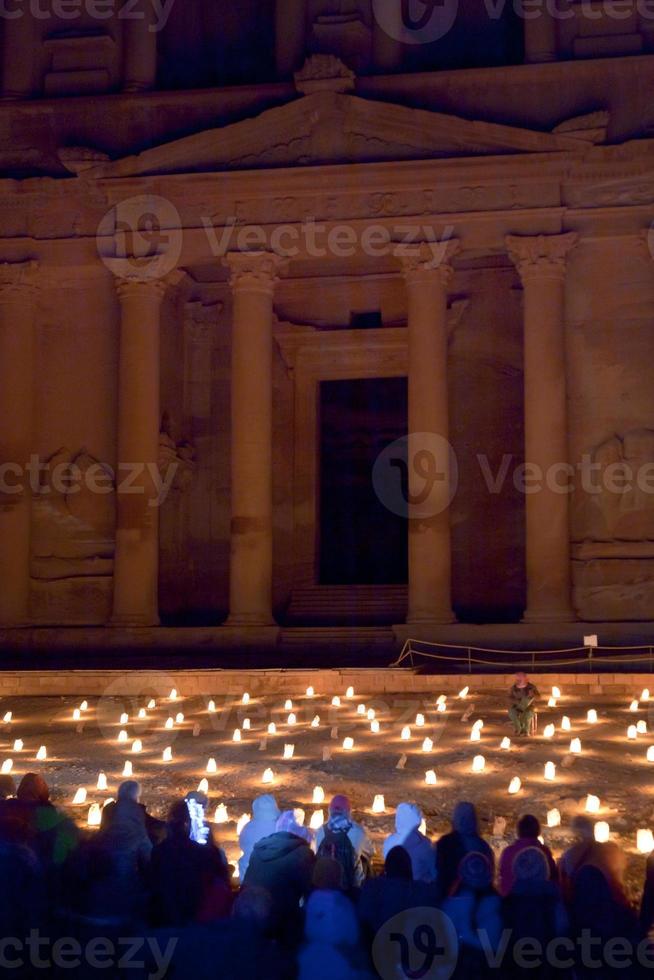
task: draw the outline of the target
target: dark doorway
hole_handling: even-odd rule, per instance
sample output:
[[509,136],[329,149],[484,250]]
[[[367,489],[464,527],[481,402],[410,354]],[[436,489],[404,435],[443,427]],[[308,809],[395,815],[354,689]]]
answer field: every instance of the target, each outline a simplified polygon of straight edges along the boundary
[[375,495],[372,480],[373,466],[379,454],[393,441],[407,435],[407,378],[379,378],[321,382],[320,390],[320,582],[325,585],[346,584],[405,584],[407,580],[407,520],[389,511]]

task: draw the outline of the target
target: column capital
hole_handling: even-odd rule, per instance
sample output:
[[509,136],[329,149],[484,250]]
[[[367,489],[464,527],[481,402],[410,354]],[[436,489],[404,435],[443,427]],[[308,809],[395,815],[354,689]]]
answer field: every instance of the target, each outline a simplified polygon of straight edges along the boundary
[[408,284],[419,282],[440,282],[444,287],[450,284],[454,271],[451,262],[461,249],[460,239],[450,238],[445,240],[434,242],[404,243],[396,246],[393,253],[400,261],[403,274]]
[[38,284],[38,276],[39,264],[35,259],[15,262],[0,262],[0,301],[12,293],[17,292],[23,293],[36,291]]
[[516,267],[523,283],[529,280],[555,279],[561,281],[565,278],[567,255],[578,243],[578,235],[573,232],[556,235],[516,236],[507,234],[505,241],[509,256]]
[[263,292],[272,295],[275,286],[282,270],[287,264],[287,260],[273,252],[263,251],[253,251],[251,252],[229,252],[224,256],[223,261],[230,271],[230,284],[233,291]]
[[103,258],[103,261],[114,277],[116,288],[120,299],[130,295],[145,295],[148,291],[161,300],[168,289],[177,286],[184,280],[186,272],[175,269],[168,272],[167,267],[168,258],[164,255],[152,257],[138,258]]

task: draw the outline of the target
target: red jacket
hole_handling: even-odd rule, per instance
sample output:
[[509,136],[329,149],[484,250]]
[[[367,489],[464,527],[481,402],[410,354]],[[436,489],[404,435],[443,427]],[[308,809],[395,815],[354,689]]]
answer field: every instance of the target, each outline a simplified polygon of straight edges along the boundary
[[523,850],[534,847],[542,851],[546,858],[550,872],[550,881],[558,882],[558,869],[550,849],[536,838],[519,838],[502,852],[499,865],[499,891],[502,896],[509,895],[515,883],[514,862],[516,858]]

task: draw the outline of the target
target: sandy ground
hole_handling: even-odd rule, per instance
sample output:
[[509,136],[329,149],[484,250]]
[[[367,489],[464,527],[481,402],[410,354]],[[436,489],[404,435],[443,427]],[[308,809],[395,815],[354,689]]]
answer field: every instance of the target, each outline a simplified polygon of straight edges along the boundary
[[[395,806],[405,799],[420,805],[432,838],[447,830],[450,812],[457,799],[469,799],[477,803],[483,831],[497,848],[510,840],[516,817],[533,811],[545,825],[547,811],[558,807],[563,825],[543,832],[556,855],[570,842],[569,819],[584,810],[588,793],[599,796],[602,808],[595,818],[610,823],[611,836],[628,854],[627,884],[632,898],[638,899],[646,860],[636,849],[636,830],[654,827],[652,779],[654,764],[646,761],[647,747],[654,742],[654,703],[641,702],[637,712],[630,711],[630,701],[596,697],[591,705],[563,692],[556,708],[540,707],[537,737],[513,739],[503,693],[478,695],[472,689],[466,699],[448,698],[446,712],[436,711],[437,687],[433,696],[388,695],[383,699],[346,698],[344,690],[293,699],[296,723],[290,726],[283,696],[253,699],[247,705],[208,690],[204,699],[156,697],[156,707],[148,709],[148,691],[139,700],[108,696],[92,699],[78,721],[73,717],[80,698],[6,698],[0,704],[0,764],[11,758],[13,775],[18,778],[27,771],[41,771],[51,786],[53,800],[85,827],[89,804],[114,797],[127,759],[143,787],[143,798],[154,815],[163,817],[170,802],[209,779],[209,819],[220,802],[227,806],[230,821],[215,828],[231,861],[237,859],[236,820],[249,811],[253,796],[273,791],[281,808],[302,807],[308,821],[318,807],[312,804],[313,787],[322,785],[327,800],[335,791],[349,794],[357,819],[364,821],[377,845],[393,830]],[[371,733],[369,718],[356,712],[361,704],[375,710],[381,732]],[[652,732],[629,741],[626,728],[643,720]],[[506,838],[492,835],[497,816],[507,818]],[[478,718],[484,721],[480,742],[470,742],[471,727]],[[482,753],[487,763],[484,772],[471,773],[472,758]],[[384,794],[386,813],[371,813],[374,795]],[[79,786],[87,789],[86,804],[73,807],[72,799]],[[544,762],[556,763],[556,782],[544,780]],[[519,776],[523,786],[516,796],[509,795],[508,786],[513,776]],[[582,755],[569,754],[570,738],[581,738]],[[275,774],[272,786],[262,786],[262,775],[269,766]],[[100,771],[107,773],[107,792],[95,789]],[[587,724],[586,713],[591,706],[598,711],[598,724]],[[437,772],[437,786],[425,785],[426,770]],[[166,730],[165,721],[181,712],[185,719]],[[217,774],[206,775],[208,758],[216,759]],[[34,760],[39,746],[46,745],[47,761]],[[571,718],[571,732],[559,728],[563,714]],[[549,722],[557,727],[553,739],[542,737]],[[411,727],[411,738],[405,742],[399,735],[404,724]],[[286,744],[294,744],[293,759],[282,759]],[[509,751],[499,749],[504,735],[512,739]],[[131,751],[134,738],[142,740],[142,753]],[[342,748],[347,735],[355,740],[352,751]],[[172,748],[172,762],[161,761],[166,747]],[[240,744],[231,740],[236,727],[243,731]],[[335,692],[341,696],[341,708],[329,703]],[[431,751],[421,749],[426,736],[434,742]],[[127,743],[117,741],[121,728],[129,734]],[[266,733],[271,720],[277,727],[277,735]],[[22,752],[13,748],[16,738],[24,741]],[[415,724],[418,712],[424,714],[424,727]],[[207,705],[212,697],[217,708],[212,714]],[[321,719],[317,728],[310,725],[316,714]],[[120,723],[123,711],[129,715],[128,723]],[[242,728],[245,719],[250,718],[250,731]],[[402,756],[406,756],[404,768],[397,768]],[[12,721],[1,721],[10,710]],[[147,717],[137,718],[144,707]]]

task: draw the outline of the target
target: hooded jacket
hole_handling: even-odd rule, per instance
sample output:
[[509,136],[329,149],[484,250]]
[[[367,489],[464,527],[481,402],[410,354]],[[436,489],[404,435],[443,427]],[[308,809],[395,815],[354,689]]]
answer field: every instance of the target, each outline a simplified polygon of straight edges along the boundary
[[383,846],[383,856],[385,860],[391,849],[396,846],[402,846],[410,856],[414,881],[434,882],[436,875],[435,853],[431,843],[419,830],[422,819],[421,811],[415,804],[403,802],[398,805],[395,818],[396,832],[386,839]]
[[299,914],[299,901],[310,893],[315,856],[307,841],[300,837],[286,831],[279,831],[260,840],[253,848],[244,882],[246,886],[252,885],[265,888],[271,894],[273,918],[279,923],[293,919]]
[[245,878],[253,848],[262,839],[275,833],[276,825],[280,812],[274,797],[268,793],[254,799],[252,806],[252,819],[245,825],[239,837],[239,843],[242,853],[239,863],[239,878],[242,883]]
[[326,890],[312,893],[306,905],[305,941],[298,955],[299,980],[333,980],[337,977],[341,980],[361,980],[370,976],[366,968],[366,959],[359,941],[359,928],[355,912],[350,900],[340,892]]
[[490,847],[479,834],[476,810],[473,804],[463,801],[456,805],[452,818],[452,831],[441,838],[436,845],[436,857],[437,883],[440,895],[444,897],[449,896],[457,879],[460,862],[465,855],[474,851],[486,856],[494,869],[494,856]]

